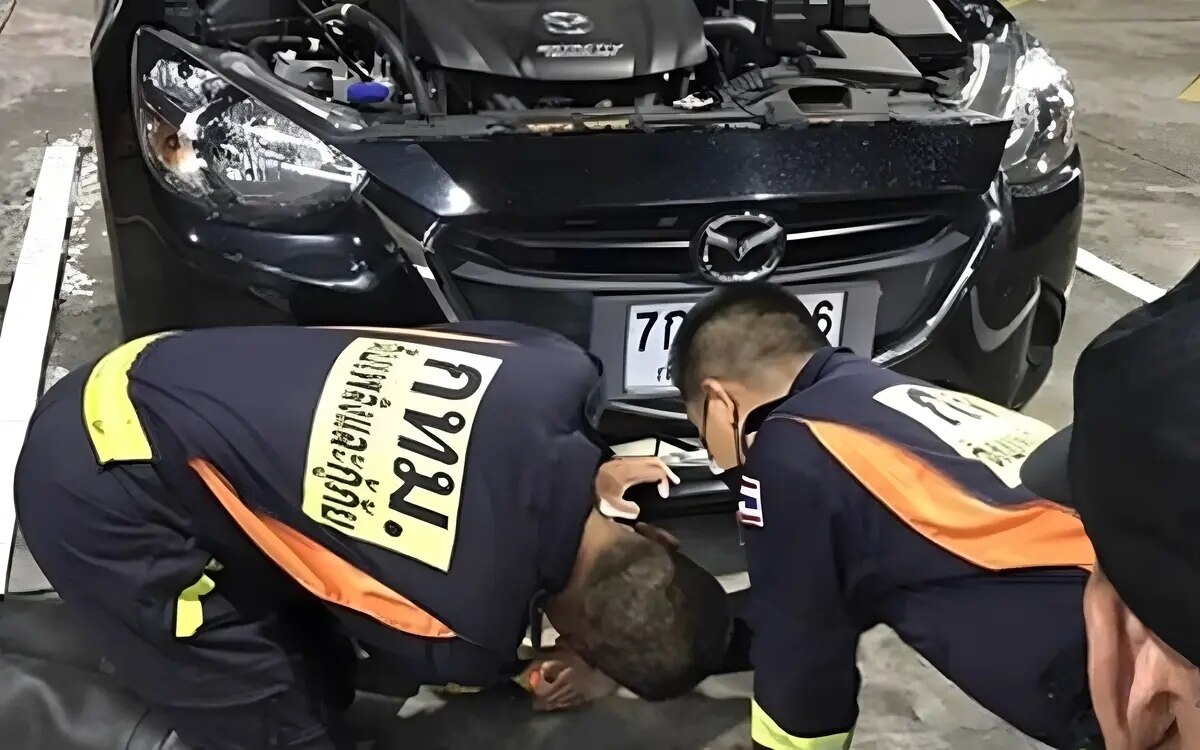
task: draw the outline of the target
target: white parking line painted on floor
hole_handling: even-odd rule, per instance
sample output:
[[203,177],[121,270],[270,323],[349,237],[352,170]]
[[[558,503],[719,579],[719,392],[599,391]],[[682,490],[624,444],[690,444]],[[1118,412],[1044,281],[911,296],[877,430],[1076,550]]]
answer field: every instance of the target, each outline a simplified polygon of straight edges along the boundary
[[57,145],[46,148],[36,186],[23,244],[15,267],[9,299],[0,333],[0,493],[0,597],[7,593],[16,525],[15,506],[12,492],[15,466],[32,412],[41,392],[73,209],[80,154],[76,145]]
[[1078,269],[1098,278],[1145,302],[1151,302],[1157,300],[1165,294],[1165,290],[1132,274],[1127,272],[1104,260],[1087,250],[1080,247],[1076,264]]
[[0,32],[3,31],[14,12],[16,5],[16,0],[0,0]]

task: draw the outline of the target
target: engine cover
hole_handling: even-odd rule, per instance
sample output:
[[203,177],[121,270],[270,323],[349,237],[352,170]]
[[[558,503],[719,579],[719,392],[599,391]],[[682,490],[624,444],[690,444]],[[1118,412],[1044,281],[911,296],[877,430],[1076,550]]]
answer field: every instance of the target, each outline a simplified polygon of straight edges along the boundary
[[390,24],[407,42],[411,54],[425,66],[514,78],[543,81],[611,81],[664,73],[701,64],[708,57],[702,19],[693,0],[576,0],[572,2],[537,0],[370,0],[369,9]]

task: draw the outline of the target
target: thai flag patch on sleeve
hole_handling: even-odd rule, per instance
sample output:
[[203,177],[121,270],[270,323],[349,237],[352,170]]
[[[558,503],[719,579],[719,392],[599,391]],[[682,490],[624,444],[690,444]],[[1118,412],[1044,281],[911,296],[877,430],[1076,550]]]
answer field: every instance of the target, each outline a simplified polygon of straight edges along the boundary
[[748,477],[743,477],[741,481],[740,498],[737,513],[737,520],[744,525],[763,527],[763,516],[761,502],[761,489],[759,481]]

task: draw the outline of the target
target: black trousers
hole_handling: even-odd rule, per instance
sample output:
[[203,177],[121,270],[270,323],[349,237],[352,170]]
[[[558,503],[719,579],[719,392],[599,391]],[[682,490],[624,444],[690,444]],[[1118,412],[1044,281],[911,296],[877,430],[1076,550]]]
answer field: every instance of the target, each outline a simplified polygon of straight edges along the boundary
[[[1103,750],[1104,746],[1098,722],[1092,708],[1086,682],[1086,644],[1080,639],[1074,648],[1063,649],[1045,668],[1039,678],[1046,692],[1052,694],[1056,693],[1058,721],[1042,724],[1052,729],[1039,739],[1061,750]],[[748,622],[750,589],[729,594],[729,604],[734,617],[734,626],[723,664],[714,674],[727,674],[753,670],[750,650],[753,634]],[[982,673],[1002,674],[1006,664],[1014,663],[1013,655],[1005,649],[1006,640],[997,636],[995,649],[981,654],[978,664]],[[1039,699],[1037,707],[1020,705],[1042,696],[1032,693],[1014,693],[1009,699],[993,696],[993,705],[1009,709],[1009,715],[1037,715],[1046,713]]]
[[[54,387],[39,406],[18,465],[15,486],[18,518],[32,553],[52,585],[115,670],[118,679],[168,718],[182,741],[192,750],[336,750],[353,746],[340,726],[339,715],[353,700],[355,653],[352,643],[339,633],[333,614],[279,572],[226,519],[228,535],[212,532],[221,519],[206,522],[201,532],[188,504],[165,487],[151,464],[120,465],[99,471],[82,423],[81,394],[85,373],[74,372]],[[181,595],[200,604],[180,604]]]

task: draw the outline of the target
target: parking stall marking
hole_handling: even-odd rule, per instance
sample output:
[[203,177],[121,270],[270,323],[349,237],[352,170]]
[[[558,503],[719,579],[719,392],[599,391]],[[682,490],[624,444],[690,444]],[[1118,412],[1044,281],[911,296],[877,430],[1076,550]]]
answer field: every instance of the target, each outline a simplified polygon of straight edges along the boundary
[[22,246],[15,265],[7,307],[0,330],[0,499],[0,596],[7,594],[16,532],[15,504],[12,492],[16,463],[29,421],[41,392],[51,340],[51,333],[72,217],[81,150],[76,145],[56,145],[45,149]]
[[8,22],[11,18],[15,10],[16,4],[16,0],[0,0],[0,32],[3,32]]
[[1106,261],[1084,248],[1079,248],[1076,264],[1077,268],[1147,303],[1157,300],[1165,294],[1165,290]]

